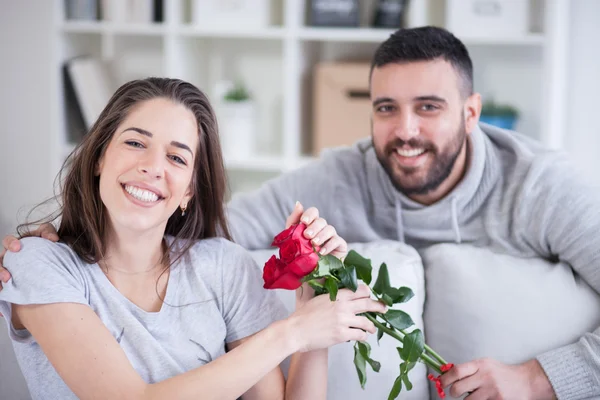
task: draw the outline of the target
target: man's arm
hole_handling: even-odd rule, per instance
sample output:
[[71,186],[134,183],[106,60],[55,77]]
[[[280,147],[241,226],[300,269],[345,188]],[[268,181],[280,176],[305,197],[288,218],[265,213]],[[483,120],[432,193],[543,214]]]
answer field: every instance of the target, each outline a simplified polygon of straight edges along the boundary
[[267,182],[253,192],[236,194],[227,205],[227,216],[229,225],[234,241],[249,250],[269,248],[275,235],[281,231],[282,226],[285,226],[286,220],[293,210],[298,200],[305,208],[316,207],[322,216],[326,217],[331,206],[332,196],[336,179],[331,174],[331,170],[325,173],[323,169],[325,162],[320,159],[308,165],[293,171],[285,173]]
[[[521,228],[521,238],[541,254],[550,258],[556,258],[569,264],[596,292],[600,293],[600,192],[584,181],[573,166],[564,159],[543,159],[533,164],[517,201],[521,205],[513,218]],[[537,358],[559,399],[575,399],[600,398],[600,327],[593,332],[586,333],[578,342],[541,354]]]

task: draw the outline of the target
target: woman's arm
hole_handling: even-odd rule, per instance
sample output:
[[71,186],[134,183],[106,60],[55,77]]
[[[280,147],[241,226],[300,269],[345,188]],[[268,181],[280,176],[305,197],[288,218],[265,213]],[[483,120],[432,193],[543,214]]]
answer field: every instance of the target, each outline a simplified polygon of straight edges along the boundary
[[[286,331],[288,325],[285,320],[275,323],[245,341],[243,346],[239,346],[208,364],[188,372],[155,384],[146,384],[134,369],[120,346],[95,313],[87,306],[69,303],[42,305],[12,306],[18,321],[29,330],[61,377],[73,392],[81,399],[192,399],[236,399],[269,373],[269,382],[277,382],[277,373],[271,373],[287,356],[295,351],[293,336]],[[282,374],[278,385],[270,388],[271,398],[283,398],[284,386]]]
[[[229,352],[204,366],[155,384],[147,384],[135,371],[120,346],[92,309],[85,305],[70,303],[57,303],[42,305],[13,305],[14,323],[29,330],[61,377],[73,392],[81,399],[206,399],[236,399],[251,389],[249,396],[272,399],[283,398],[283,386],[277,372],[273,372],[286,357],[298,351],[308,352],[351,340],[366,340],[367,332],[376,332],[374,325],[364,317],[356,315],[366,312],[385,312],[384,305],[370,299],[370,291],[362,285],[355,293],[345,289],[338,292],[337,301],[331,302],[328,296],[319,296],[311,300],[285,320],[276,322],[249,338]],[[305,398],[294,392],[289,398]],[[276,387],[268,386],[266,382],[279,382]],[[311,399],[316,398],[308,386]]]

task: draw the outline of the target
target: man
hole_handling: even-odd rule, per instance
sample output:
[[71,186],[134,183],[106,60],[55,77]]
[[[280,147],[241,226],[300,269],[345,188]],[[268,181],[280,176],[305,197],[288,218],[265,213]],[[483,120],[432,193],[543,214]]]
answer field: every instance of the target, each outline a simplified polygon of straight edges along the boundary
[[[316,207],[349,243],[388,239],[399,240],[419,248],[442,242],[472,243],[511,254],[564,260],[596,290],[600,293],[600,259],[598,231],[600,227],[599,197],[572,174],[572,169],[559,155],[546,151],[526,137],[478,123],[481,106],[480,95],[473,92],[473,68],[467,49],[459,40],[441,28],[425,27],[398,31],[382,44],[375,53],[370,80],[372,107],[372,138],[358,142],[354,147],[332,150],[310,165],[274,179],[253,193],[236,196],[228,206],[229,220],[235,241],[250,249],[266,248],[287,218],[295,219],[303,215],[302,207],[296,206],[288,217],[295,201]],[[505,365],[492,360],[477,360],[456,366],[442,377],[442,383],[454,397],[471,392],[474,399],[567,399],[600,398],[600,328],[574,344],[550,351],[520,365]],[[319,231],[327,223],[320,217],[306,231]],[[3,245],[19,247],[11,238],[6,238]]]

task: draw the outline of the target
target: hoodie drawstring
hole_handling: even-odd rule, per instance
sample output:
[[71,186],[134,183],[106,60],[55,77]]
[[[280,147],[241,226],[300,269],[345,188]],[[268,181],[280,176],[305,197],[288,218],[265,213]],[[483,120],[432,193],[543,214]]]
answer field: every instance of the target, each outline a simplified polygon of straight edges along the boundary
[[455,239],[456,243],[461,243],[461,238],[459,225],[458,218],[457,201],[456,197],[453,196],[451,199],[451,214],[452,224],[455,235]]
[[402,207],[401,203],[398,199],[395,203],[395,207],[397,222],[396,227],[397,225],[397,236],[399,241],[401,242],[405,242],[403,225],[402,212]]

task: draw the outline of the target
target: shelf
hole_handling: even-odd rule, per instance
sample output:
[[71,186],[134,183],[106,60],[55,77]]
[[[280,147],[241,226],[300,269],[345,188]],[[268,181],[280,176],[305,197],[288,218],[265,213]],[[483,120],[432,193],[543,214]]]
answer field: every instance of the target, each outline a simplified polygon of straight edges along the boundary
[[256,156],[256,157],[245,159],[225,159],[226,168],[230,170],[248,171],[277,172],[281,172],[291,170],[303,165],[313,160],[315,158],[308,156],[297,157],[291,160],[278,156]]
[[307,27],[305,28],[301,28],[298,33],[299,38],[309,41],[318,41],[329,42],[333,41],[344,42],[366,42],[379,43],[386,40],[395,30],[383,29],[361,28],[333,28],[311,27]]
[[163,35],[166,31],[164,24],[157,23],[151,24],[145,24],[139,23],[135,24],[115,23],[96,21],[66,21],[61,26],[62,31],[68,33],[83,33],[94,34],[107,33],[129,35],[156,36]]
[[498,38],[494,37],[460,37],[458,38],[466,44],[464,45],[501,45],[520,46],[543,45],[545,41],[545,38],[543,34],[528,34],[528,35]]
[[81,33],[96,34],[104,32],[105,28],[105,24],[101,22],[95,21],[66,21],[59,26],[61,30],[66,33]]
[[260,29],[242,29],[220,28],[206,28],[187,25],[189,26],[182,26],[176,29],[176,32],[183,36],[192,37],[203,37],[226,38],[233,38],[242,39],[246,38],[253,39],[282,39],[285,35],[285,30],[281,27],[271,27]]

